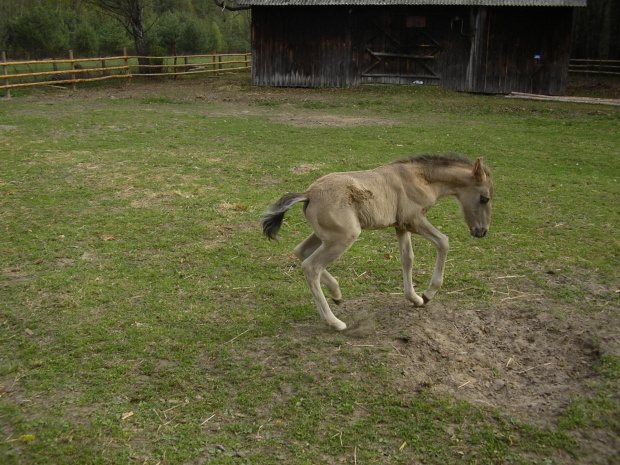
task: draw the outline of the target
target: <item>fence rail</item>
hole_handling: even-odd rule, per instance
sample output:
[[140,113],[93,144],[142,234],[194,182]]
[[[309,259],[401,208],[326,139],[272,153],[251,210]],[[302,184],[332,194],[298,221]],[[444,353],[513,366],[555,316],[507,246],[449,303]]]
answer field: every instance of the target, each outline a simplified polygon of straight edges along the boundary
[[599,75],[600,76],[620,76],[620,60],[609,60],[587,59],[571,59],[569,62],[569,73],[574,74]]
[[62,85],[71,84],[74,89],[78,83],[94,82],[111,79],[125,79],[129,84],[135,76],[145,77],[164,76],[177,78],[186,75],[208,73],[213,74],[250,69],[250,53],[229,54],[179,55],[156,57],[128,56],[125,50],[122,56],[95,58],[74,58],[73,52],[69,50],[69,57],[65,59],[27,61],[8,61],[5,52],[1,53],[0,64],[2,71],[0,78],[0,92],[4,89],[5,96],[9,98],[11,89],[47,85]]

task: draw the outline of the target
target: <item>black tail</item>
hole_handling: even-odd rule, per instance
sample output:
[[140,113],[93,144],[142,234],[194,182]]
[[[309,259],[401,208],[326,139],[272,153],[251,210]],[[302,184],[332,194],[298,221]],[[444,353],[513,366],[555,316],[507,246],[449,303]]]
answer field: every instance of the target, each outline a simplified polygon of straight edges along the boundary
[[274,204],[270,208],[264,215],[261,221],[264,235],[271,240],[275,240],[284,218],[285,213],[295,205],[300,202],[307,202],[308,198],[302,194],[298,193],[290,193],[285,195]]

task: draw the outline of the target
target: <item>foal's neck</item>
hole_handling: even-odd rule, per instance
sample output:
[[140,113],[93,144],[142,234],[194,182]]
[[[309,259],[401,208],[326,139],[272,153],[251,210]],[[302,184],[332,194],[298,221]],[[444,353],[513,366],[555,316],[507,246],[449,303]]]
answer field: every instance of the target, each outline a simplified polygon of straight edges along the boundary
[[459,189],[471,185],[472,181],[472,168],[466,165],[456,164],[452,166],[428,166],[423,168],[423,175],[427,182],[433,187],[437,194],[437,198],[451,195],[457,195]]

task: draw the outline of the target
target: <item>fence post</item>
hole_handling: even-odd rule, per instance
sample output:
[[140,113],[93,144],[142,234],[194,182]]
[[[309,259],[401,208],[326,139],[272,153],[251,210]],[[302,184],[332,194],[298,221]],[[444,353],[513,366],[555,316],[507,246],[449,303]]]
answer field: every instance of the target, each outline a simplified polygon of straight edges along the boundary
[[71,73],[72,88],[75,92],[76,88],[75,77],[75,71],[74,73],[75,67],[75,63],[73,60],[73,51],[69,50],[70,67]]
[[173,66],[174,80],[177,80],[177,50],[176,43],[173,47],[173,53],[174,57]]
[[213,63],[212,65],[214,74],[217,74],[217,72],[216,57],[217,51],[215,50],[213,50],[212,63]]
[[131,74],[129,66],[129,62],[126,49],[124,46],[123,50],[124,60],[124,66],[126,67],[127,83],[127,84],[131,84]]
[[[10,90],[8,86],[9,82],[8,78],[4,78],[4,85],[7,86],[5,90],[5,98],[10,98]],[[7,61],[6,57],[6,53],[3,51],[1,55],[1,59],[2,63],[6,63]],[[6,76],[8,72],[7,66],[3,64],[2,67],[2,74]]]

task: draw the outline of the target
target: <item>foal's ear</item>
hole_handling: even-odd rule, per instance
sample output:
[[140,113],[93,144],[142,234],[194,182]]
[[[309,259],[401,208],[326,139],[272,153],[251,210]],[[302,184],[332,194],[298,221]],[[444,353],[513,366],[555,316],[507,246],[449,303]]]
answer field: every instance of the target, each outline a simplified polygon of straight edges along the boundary
[[475,179],[478,183],[482,183],[486,182],[486,174],[483,167],[482,162],[482,157],[478,157],[480,158],[477,158],[474,164],[473,173]]

